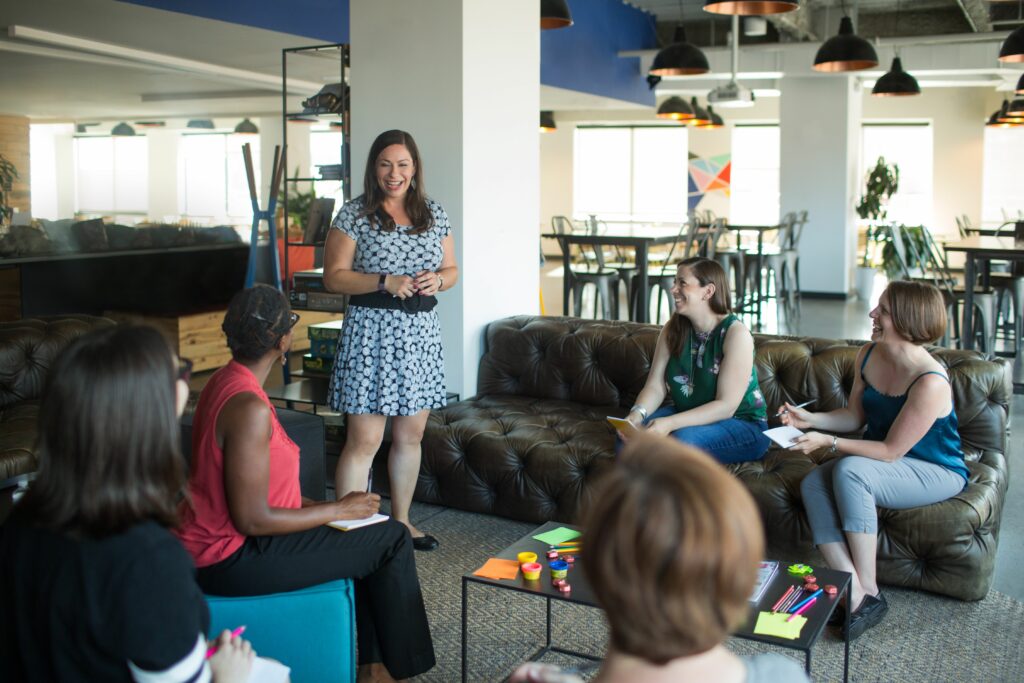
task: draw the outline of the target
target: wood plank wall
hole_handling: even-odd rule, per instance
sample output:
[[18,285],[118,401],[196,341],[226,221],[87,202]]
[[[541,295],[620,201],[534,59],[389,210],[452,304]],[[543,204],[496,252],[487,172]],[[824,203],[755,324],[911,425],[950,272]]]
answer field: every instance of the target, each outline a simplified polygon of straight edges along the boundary
[[[20,212],[30,212],[30,184],[29,121],[28,117],[0,115],[0,153],[14,165],[19,173],[19,179],[14,183],[10,204]],[[17,267],[8,269],[0,269],[0,320],[16,320],[21,318],[21,310],[20,273]]]
[[30,188],[29,184],[30,170],[29,141],[29,119],[25,117],[0,115],[0,153],[15,165],[20,177],[14,185],[10,204],[20,211],[25,212],[30,211]]

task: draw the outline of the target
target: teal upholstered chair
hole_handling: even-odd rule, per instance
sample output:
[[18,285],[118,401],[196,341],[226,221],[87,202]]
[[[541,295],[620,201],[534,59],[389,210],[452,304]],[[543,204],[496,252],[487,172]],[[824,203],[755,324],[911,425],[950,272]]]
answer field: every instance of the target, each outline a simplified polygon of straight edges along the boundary
[[355,681],[356,661],[355,600],[353,583],[347,578],[291,592],[245,597],[206,596],[211,615],[210,637],[215,636],[225,629],[231,630],[244,624],[247,628],[243,637],[250,641],[258,655],[277,660],[290,667],[292,683],[351,683]]

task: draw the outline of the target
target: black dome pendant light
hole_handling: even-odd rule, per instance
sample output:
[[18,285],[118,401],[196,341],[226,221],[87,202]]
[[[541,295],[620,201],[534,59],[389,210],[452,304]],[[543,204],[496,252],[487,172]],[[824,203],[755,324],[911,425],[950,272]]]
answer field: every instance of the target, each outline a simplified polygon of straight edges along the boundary
[[1024,74],[1022,74],[1017,84],[1014,92],[1017,94],[1024,95]]
[[704,7],[705,11],[718,14],[750,16],[755,15],[769,15],[785,13],[799,9],[799,0],[705,0]]
[[688,126],[698,127],[707,125],[711,123],[711,117],[707,110],[700,106],[697,100],[696,96],[692,96],[690,104],[695,116],[686,122]]
[[695,114],[693,110],[687,102],[678,96],[671,96],[659,106],[656,115],[658,117],[682,122],[686,122],[695,118]]
[[[871,94],[875,96],[911,96],[920,95],[921,91],[918,83],[914,77],[903,70],[902,63],[897,50],[897,54],[894,58],[890,70],[876,81]],[[894,29],[894,34],[899,36],[898,25],[900,13],[900,3],[897,1],[897,11]]]
[[544,30],[566,28],[574,24],[568,5],[567,0],[541,0],[540,28]]
[[682,76],[703,74],[709,71],[710,67],[706,57],[701,50],[687,41],[683,23],[682,0],[679,0],[679,9],[680,19],[674,34],[673,43],[658,52],[649,71],[649,75],[661,77],[668,76]]
[[854,33],[853,22],[849,16],[845,16],[845,4],[844,15],[841,20],[838,34],[825,41],[817,52],[813,66],[815,70],[823,72],[845,72],[861,70],[872,68],[879,64],[876,52],[869,42]]

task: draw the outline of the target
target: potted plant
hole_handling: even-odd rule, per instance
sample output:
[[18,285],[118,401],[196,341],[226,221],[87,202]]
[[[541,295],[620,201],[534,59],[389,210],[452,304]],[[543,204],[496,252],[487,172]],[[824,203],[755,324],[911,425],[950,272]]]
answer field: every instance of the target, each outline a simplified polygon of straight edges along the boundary
[[20,177],[17,169],[12,162],[0,154],[0,228],[4,228],[12,219],[14,210],[10,203],[10,196],[13,190],[13,183]]
[[[875,263],[879,256],[877,248],[878,244],[887,240],[888,231],[880,228],[887,214],[887,202],[899,188],[899,167],[895,164],[887,164],[884,157],[879,157],[865,179],[865,190],[856,207],[857,215],[868,223],[864,253],[855,275],[855,285],[858,296],[862,301],[870,301],[876,271]],[[885,257],[884,247],[881,256]]]

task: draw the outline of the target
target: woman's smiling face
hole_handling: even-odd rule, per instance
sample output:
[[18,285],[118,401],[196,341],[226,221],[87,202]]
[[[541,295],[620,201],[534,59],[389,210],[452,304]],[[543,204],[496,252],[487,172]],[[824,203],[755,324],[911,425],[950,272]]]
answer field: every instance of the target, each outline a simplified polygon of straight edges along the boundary
[[407,147],[398,143],[384,148],[378,156],[376,162],[376,175],[379,186],[386,196],[390,198],[402,198],[409,189],[416,172],[415,164]]
[[676,312],[682,313],[688,310],[692,311],[696,305],[707,305],[707,301],[713,289],[712,285],[702,285],[691,269],[685,266],[678,266],[677,274],[673,284],[672,291]]
[[878,305],[868,314],[872,321],[871,338],[874,341],[883,341],[888,337],[891,339],[898,336],[894,329],[889,307],[889,298],[887,292],[883,292],[879,299]]

